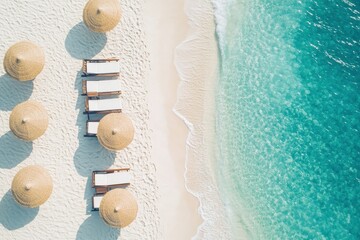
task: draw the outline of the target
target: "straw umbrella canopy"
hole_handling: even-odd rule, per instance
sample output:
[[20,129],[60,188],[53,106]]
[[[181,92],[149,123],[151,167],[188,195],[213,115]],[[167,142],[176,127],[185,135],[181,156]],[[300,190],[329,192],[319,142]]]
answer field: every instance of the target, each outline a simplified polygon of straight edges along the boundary
[[100,143],[102,145],[107,149],[113,151],[121,150],[129,145],[132,141],[134,137],[134,127],[132,122],[130,118],[123,113],[111,113],[102,118],[98,126],[97,136]]
[[3,63],[5,70],[9,75],[18,80],[22,81],[26,81],[33,80],[42,70],[44,66],[45,58],[43,50],[38,46],[31,42],[26,41],[22,41],[15,44],[10,47],[7,51],[5,55]]
[[109,31],[116,27],[119,22],[121,17],[121,13],[120,4],[118,0],[89,0],[85,7],[83,11],[83,20],[85,24],[91,31],[104,33]]
[[26,207],[33,208],[37,207],[47,201],[50,196],[52,192],[53,186],[51,177],[46,169],[38,165],[33,165],[24,168],[19,171],[15,176],[12,182],[11,188],[14,199],[21,205]]
[[9,124],[11,131],[18,137],[26,141],[32,141],[38,138],[44,134],[48,126],[48,116],[47,112],[43,106],[39,103],[32,100],[30,100],[19,104],[15,107],[10,115]]
[[99,212],[100,210],[100,215],[105,222],[109,225],[113,227],[119,228],[128,226],[136,217],[138,211],[138,207],[137,202],[135,198],[128,190],[119,188],[118,189],[114,189],[106,193],[100,203]]

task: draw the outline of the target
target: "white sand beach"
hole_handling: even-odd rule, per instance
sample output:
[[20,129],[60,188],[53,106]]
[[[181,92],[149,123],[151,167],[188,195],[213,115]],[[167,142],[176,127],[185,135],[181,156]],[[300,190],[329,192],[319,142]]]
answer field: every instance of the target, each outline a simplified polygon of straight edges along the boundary
[[158,206],[160,214],[160,231],[163,234],[162,239],[171,239],[175,240],[190,239],[195,235],[198,227],[202,221],[198,211],[199,203],[197,199],[186,190],[184,174],[185,173],[186,145],[186,141],[188,130],[184,122],[174,114],[173,108],[177,100],[177,91],[180,80],[174,64],[175,54],[175,48],[184,40],[189,29],[186,16],[184,10],[184,0],[166,1],[168,0],[151,0],[146,3],[145,10],[144,20],[146,28],[146,35],[149,43],[151,66],[151,70],[148,79],[147,84],[149,91],[148,97],[150,114],[150,122],[152,145],[152,156],[153,160],[156,164],[159,190],[159,199]]
[[[6,50],[13,44],[22,40],[29,40],[41,46],[45,52],[45,68],[33,82],[18,82],[9,76],[0,68],[0,200],[0,239],[132,239],[190,239],[196,235],[196,239],[215,239],[223,230],[217,230],[209,234],[210,228],[216,226],[224,230],[222,218],[210,219],[217,214],[206,212],[217,207],[218,196],[210,159],[214,125],[212,100],[216,74],[217,56],[211,5],[209,0],[201,4],[197,1],[194,9],[201,12],[205,23],[201,35],[191,35],[197,32],[190,26],[197,19],[190,21],[183,10],[187,8],[184,0],[169,1],[163,0],[120,0],[123,14],[119,25],[108,34],[91,33],[82,22],[82,11],[86,1],[75,1],[68,0],[53,2],[36,0],[19,2],[4,0],[0,12],[2,36],[0,58],[4,57]],[[127,148],[117,153],[110,152],[102,147],[95,138],[84,138],[87,116],[83,114],[85,97],[81,96],[81,67],[83,58],[105,58],[120,57],[120,78],[123,82],[123,112],[130,116],[135,126],[135,139]],[[91,198],[95,191],[91,187],[91,171],[121,167],[130,167],[133,180],[127,189],[137,198],[139,209],[137,219],[128,227],[118,230],[107,226],[101,219],[98,212],[91,212]],[[15,203],[9,190],[14,176],[20,169],[31,164],[39,164],[49,171],[54,183],[54,189],[48,201],[37,209],[26,209]],[[25,142],[18,139],[12,134],[8,126],[9,116],[14,106],[29,99],[37,100],[43,104],[49,115],[49,127],[44,135],[33,142]],[[196,76],[190,76],[196,88],[182,84],[179,89],[180,78],[183,82],[186,66],[185,55],[192,56],[186,43],[191,42],[190,35],[198,39],[205,37],[194,56],[208,59],[200,62]],[[186,116],[188,125],[172,111],[176,103],[176,113]],[[193,147],[201,149],[198,156],[193,155]],[[210,193],[201,193],[205,183]],[[190,136],[188,129],[191,125],[196,127]],[[199,173],[199,163],[207,173]],[[197,165],[188,164],[198,158]],[[209,136],[204,137],[204,132],[210,132]],[[204,140],[200,145],[198,137]],[[203,201],[200,209],[199,198]],[[179,79],[178,70],[182,73]]]

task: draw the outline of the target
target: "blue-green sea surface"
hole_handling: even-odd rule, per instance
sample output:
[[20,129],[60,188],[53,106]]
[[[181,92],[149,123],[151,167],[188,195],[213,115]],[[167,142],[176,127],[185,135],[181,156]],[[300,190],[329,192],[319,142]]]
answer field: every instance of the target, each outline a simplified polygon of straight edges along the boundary
[[[229,212],[232,216],[233,229],[235,233],[242,228],[248,239],[360,239],[360,2],[353,0],[235,0],[229,2],[222,16],[217,15],[217,31],[221,56],[219,83],[217,95],[217,134],[219,141],[217,160],[221,187]],[[234,240],[241,237],[235,234]],[[226,26],[222,23],[226,19]]]

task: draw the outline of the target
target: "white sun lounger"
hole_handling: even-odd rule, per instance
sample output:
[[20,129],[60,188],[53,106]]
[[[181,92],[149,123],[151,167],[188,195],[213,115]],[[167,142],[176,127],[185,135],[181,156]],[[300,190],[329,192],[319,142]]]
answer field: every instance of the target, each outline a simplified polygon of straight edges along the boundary
[[95,211],[99,210],[100,205],[102,198],[103,200],[104,194],[96,194],[98,195],[94,195],[92,201],[92,210]]
[[86,95],[93,97],[95,96],[110,95],[116,95],[121,94],[121,81],[119,80],[103,80],[93,81],[83,80],[82,85],[83,94]]
[[88,137],[95,137],[97,134],[97,129],[99,124],[99,120],[88,120],[86,124],[86,132],[85,136]]
[[132,176],[129,172],[130,168],[122,168],[118,169],[113,169],[97,171],[93,171],[92,174],[92,187],[95,188],[96,193],[93,197],[92,202],[92,206],[93,204],[92,210],[96,211],[99,209],[100,203],[104,195],[110,189],[116,187],[120,187],[124,186],[129,185],[132,178]]
[[83,62],[83,76],[118,76],[120,67],[119,64],[119,59],[84,59]]
[[105,186],[109,187],[126,185],[130,184],[131,179],[132,177],[130,173],[129,172],[129,168],[126,168],[122,169],[115,169],[103,171],[94,171],[93,174],[93,187],[105,187]]
[[85,104],[85,113],[104,113],[121,112],[122,108],[122,102],[120,98],[100,99],[89,99],[87,96]]

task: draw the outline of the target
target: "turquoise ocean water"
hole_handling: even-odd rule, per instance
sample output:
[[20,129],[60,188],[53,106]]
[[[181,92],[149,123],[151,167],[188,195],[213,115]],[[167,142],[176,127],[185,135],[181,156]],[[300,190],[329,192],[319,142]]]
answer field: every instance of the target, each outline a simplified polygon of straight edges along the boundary
[[217,12],[217,32],[221,56],[220,76],[217,94],[217,122],[219,178],[225,201],[232,218],[234,232],[241,229],[249,239],[360,239],[360,2],[353,0],[241,0],[228,1],[227,5],[215,0],[218,8],[223,7],[225,11]]

